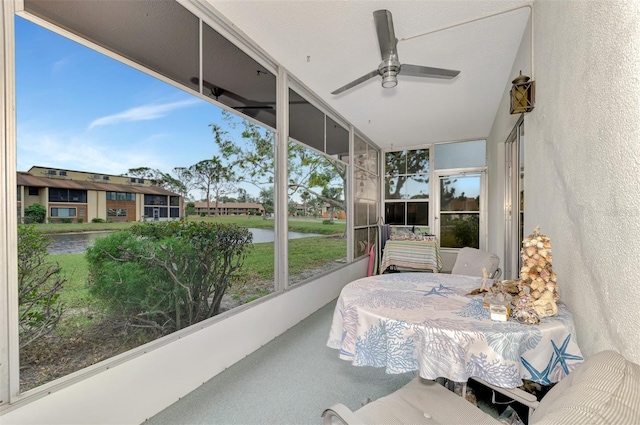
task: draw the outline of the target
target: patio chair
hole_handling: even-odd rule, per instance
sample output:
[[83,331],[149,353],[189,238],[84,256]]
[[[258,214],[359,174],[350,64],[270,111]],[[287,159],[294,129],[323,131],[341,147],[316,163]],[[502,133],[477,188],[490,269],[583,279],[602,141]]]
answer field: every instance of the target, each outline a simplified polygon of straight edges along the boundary
[[416,424],[453,423],[461,425],[470,424],[497,424],[496,420],[483,411],[438,383],[417,377],[400,389],[389,395],[367,404],[354,412],[340,402],[323,411],[322,416],[324,425],[339,424],[352,425],[375,424]]
[[[580,364],[568,375],[555,385],[539,402],[519,389],[506,389],[488,385],[493,389],[530,408],[528,424],[543,425],[605,424],[640,424],[640,366],[614,351],[608,350],[597,353]],[[377,424],[503,424],[453,392],[438,384],[418,377],[396,392],[367,404],[354,413],[341,403],[325,410],[322,415],[324,425],[339,423],[348,425]]]
[[499,266],[500,259],[497,255],[479,249],[468,247],[464,247],[459,251],[451,273],[461,275],[483,277],[482,269],[486,268],[490,279],[498,279],[501,274],[501,270]]

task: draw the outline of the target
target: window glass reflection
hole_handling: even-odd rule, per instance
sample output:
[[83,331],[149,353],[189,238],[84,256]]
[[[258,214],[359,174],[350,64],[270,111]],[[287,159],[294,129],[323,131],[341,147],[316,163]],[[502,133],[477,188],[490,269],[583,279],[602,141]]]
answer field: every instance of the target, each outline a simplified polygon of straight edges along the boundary
[[395,225],[405,225],[405,203],[401,202],[387,202],[385,205],[385,218],[386,224]]
[[344,161],[348,163],[349,137],[348,131],[337,123],[327,115],[326,120],[326,153],[333,156],[337,155]]
[[429,199],[429,191],[428,174],[423,176],[407,176],[405,186],[402,197],[404,199]]
[[[207,25],[203,23],[203,93],[219,102],[224,104],[243,114],[263,123],[272,128],[276,128],[276,77],[260,64],[213,29]],[[198,83],[197,73],[191,81]]]
[[325,116],[323,112],[318,109],[293,90],[289,89],[289,136],[294,139],[321,152],[325,152],[325,146],[324,142],[325,132]]
[[399,174],[406,174],[406,151],[399,151],[397,152],[387,152],[385,155],[385,175],[390,176],[396,176]]
[[[340,161],[311,149],[302,144],[290,141],[289,145],[288,166],[289,174],[288,213],[289,242],[288,246],[289,284],[295,284],[322,273],[341,266],[345,263],[347,252],[347,240],[344,236],[347,214],[353,214],[351,207],[347,209],[345,193],[347,174],[347,166]],[[354,206],[357,221],[366,222],[367,215],[366,204]],[[293,237],[293,232],[304,233],[305,237]]]
[[441,247],[452,248],[457,248],[468,247],[479,248],[479,214],[466,214],[462,213],[460,214],[442,214],[440,221],[440,243]]
[[429,204],[424,202],[419,203],[413,202],[407,202],[407,225],[428,225],[428,208]]
[[465,175],[461,176],[452,176],[441,179],[441,211],[479,211],[480,193],[481,181],[479,175]]

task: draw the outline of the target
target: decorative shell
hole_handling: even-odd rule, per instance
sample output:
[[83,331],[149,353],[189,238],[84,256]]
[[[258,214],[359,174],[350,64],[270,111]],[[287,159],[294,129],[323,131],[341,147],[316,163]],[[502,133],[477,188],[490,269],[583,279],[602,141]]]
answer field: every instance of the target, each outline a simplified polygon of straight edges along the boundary
[[535,300],[532,295],[528,293],[528,287],[524,294],[518,299],[512,312],[512,317],[516,320],[521,323],[534,325],[539,323],[540,319],[534,307]]
[[[520,290],[519,295],[522,296],[526,293],[537,300],[543,296],[547,297],[551,296],[555,306],[559,299],[559,295],[555,272],[552,269],[552,252],[550,239],[545,235],[539,233],[539,226],[534,229],[533,233],[524,239],[521,251],[522,266],[520,272],[520,278],[518,286]],[[544,295],[549,291],[550,295]],[[557,308],[553,315],[557,314]],[[552,307],[549,311],[553,311]],[[526,292],[523,290],[527,288]]]

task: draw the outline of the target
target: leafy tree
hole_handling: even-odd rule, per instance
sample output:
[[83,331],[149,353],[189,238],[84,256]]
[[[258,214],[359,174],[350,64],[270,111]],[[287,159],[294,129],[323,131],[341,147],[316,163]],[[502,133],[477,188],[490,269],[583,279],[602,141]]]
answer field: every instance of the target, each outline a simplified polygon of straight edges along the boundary
[[[327,187],[323,189],[323,199],[334,200],[339,200],[341,196],[342,190],[343,189],[331,187]],[[334,219],[334,205],[340,203],[337,201],[335,202],[330,202],[330,220],[333,221]]]
[[265,219],[267,214],[273,214],[275,211],[275,197],[274,188],[275,187],[271,186],[261,190],[259,195],[260,201],[265,210]]
[[293,196],[295,192],[310,193],[330,205],[332,209],[336,208],[347,212],[347,206],[342,197],[342,188],[346,187],[346,177],[347,169],[346,165],[341,162],[317,153],[303,146],[292,142],[289,148],[289,166],[290,186],[295,190],[289,196]]
[[222,196],[220,196],[220,201],[224,203],[234,203],[238,202],[236,198],[224,195]]
[[47,247],[52,243],[47,237],[36,231],[33,225],[29,226],[18,225],[18,291],[19,313],[19,332],[20,348],[24,347],[54,330],[63,313],[63,306],[59,300],[59,294],[66,280],[60,274],[59,264],[48,261]]
[[245,189],[241,188],[238,188],[237,192],[238,192],[237,202],[245,203],[249,202],[253,202],[249,200],[250,197]]
[[174,174],[162,173],[163,187],[168,190],[172,191],[181,195],[186,200],[190,199],[190,193],[196,184],[196,179],[191,167],[188,168],[184,167],[174,167],[172,173]]
[[199,222],[163,222],[153,224],[147,223],[134,225],[129,231],[118,232],[97,240],[93,246],[87,250],[92,293],[108,302],[114,312],[121,315],[135,325],[164,334],[189,326],[219,313],[223,295],[231,285],[245,258],[247,249],[251,244],[252,236],[248,229],[226,224]]
[[288,205],[288,212],[290,216],[295,216],[297,211],[297,206],[295,202],[290,201]]
[[302,199],[303,205],[303,212],[304,216],[307,216],[307,209],[308,203],[311,198],[311,194],[307,191],[304,191],[300,196],[301,201]]
[[[248,182],[258,187],[262,190],[267,186],[273,185],[275,177],[274,152],[274,138],[272,133],[247,120],[243,120],[241,124],[242,128],[241,136],[244,143],[229,138],[229,133],[216,125],[211,125],[214,136],[214,140],[222,156],[237,170],[237,182]],[[346,203],[341,199],[334,197],[325,197],[322,191],[326,188],[339,185],[346,186],[346,165],[341,162],[325,156],[294,142],[290,142],[288,148],[288,174],[289,198],[294,197],[296,193],[309,193],[342,210],[347,211]],[[237,125],[227,112],[225,118],[234,129]],[[263,204],[266,210],[269,207]]]
[[447,210],[449,209],[449,205],[452,200],[456,199],[456,188],[452,185],[457,182],[457,179],[453,179],[446,177],[441,180],[440,191],[441,197],[441,201],[442,209]]
[[194,165],[192,169],[199,187],[206,195],[207,209],[210,210],[210,202],[212,195],[215,199],[216,215],[219,201],[221,196],[226,195],[235,191],[235,184],[233,183],[235,176],[232,166],[224,165],[219,157],[215,156],[211,159],[201,161]]
[[37,203],[25,208],[24,214],[25,212],[25,224],[34,223],[44,223],[46,216],[46,208],[42,205]]
[[467,247],[472,247],[479,248],[479,215],[473,214],[454,221],[453,234],[457,240],[458,246]]
[[322,208],[323,202],[321,199],[317,198],[312,198],[308,203],[310,209],[314,218],[317,218],[320,214]]
[[427,185],[429,181],[429,149],[419,149],[417,150],[390,152],[385,155],[385,199],[399,199],[403,188],[408,179],[409,174],[413,181]]
[[195,205],[193,202],[189,202],[186,204],[185,211],[185,216],[194,215],[196,214],[196,210]]
[[122,175],[127,176],[140,178],[148,180],[154,185],[163,187],[165,176],[166,174],[159,170],[148,167],[139,167],[135,168],[132,168],[127,171],[128,172]]
[[[238,181],[246,181],[262,188],[266,185],[273,185],[275,173],[274,162],[274,133],[265,130],[256,124],[247,120],[242,120],[242,127],[241,138],[249,143],[242,145],[229,138],[229,133],[216,124],[210,124],[214,137],[214,141],[218,148],[222,157],[229,161],[231,165],[238,168]],[[223,112],[223,117],[232,129],[238,127],[229,112]]]

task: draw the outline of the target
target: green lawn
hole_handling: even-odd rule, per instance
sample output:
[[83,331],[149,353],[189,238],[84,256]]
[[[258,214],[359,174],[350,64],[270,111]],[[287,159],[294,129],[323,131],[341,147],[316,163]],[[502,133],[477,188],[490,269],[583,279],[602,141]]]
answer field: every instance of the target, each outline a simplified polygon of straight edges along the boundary
[[99,319],[106,314],[106,308],[102,302],[91,295],[87,284],[88,280],[88,265],[83,254],[62,254],[58,255],[49,255],[49,261],[56,262],[61,266],[61,275],[67,279],[60,293],[60,301],[65,305],[65,316],[58,326],[58,330],[64,335],[73,335],[76,330],[85,328],[92,324],[94,320]]

